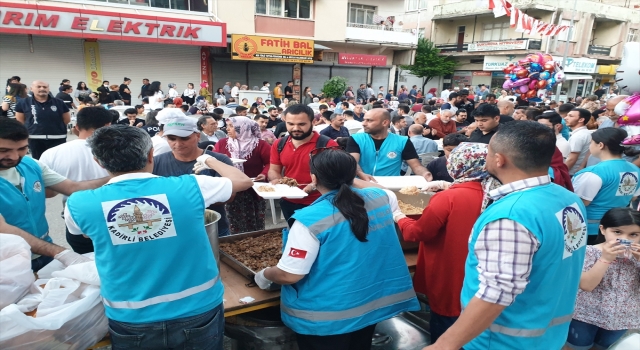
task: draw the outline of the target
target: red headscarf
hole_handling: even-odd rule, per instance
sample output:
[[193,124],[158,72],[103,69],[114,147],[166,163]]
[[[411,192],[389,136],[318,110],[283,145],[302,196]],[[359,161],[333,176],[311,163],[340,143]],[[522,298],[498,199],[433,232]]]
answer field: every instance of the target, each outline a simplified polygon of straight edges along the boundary
[[569,173],[568,168],[564,162],[563,156],[560,150],[556,146],[555,152],[552,158],[551,165],[552,170],[554,175],[553,182],[573,192],[574,191]]
[[435,95],[435,94],[437,90],[436,88],[432,88],[428,90],[428,93]]

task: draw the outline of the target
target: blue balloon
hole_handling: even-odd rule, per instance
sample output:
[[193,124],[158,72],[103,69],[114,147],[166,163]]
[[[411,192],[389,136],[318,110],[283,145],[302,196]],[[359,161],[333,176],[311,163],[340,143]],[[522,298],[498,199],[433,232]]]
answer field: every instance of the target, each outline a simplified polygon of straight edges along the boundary
[[541,80],[548,80],[551,76],[549,72],[543,71],[545,72],[540,73],[540,76],[539,76]]
[[536,72],[534,72],[530,74],[529,77],[532,80],[540,80],[540,73]]
[[516,75],[517,74],[511,74],[511,80],[515,82],[516,81],[519,79]]
[[544,69],[543,68],[539,63],[531,63],[530,66],[530,71],[533,72],[540,72]]

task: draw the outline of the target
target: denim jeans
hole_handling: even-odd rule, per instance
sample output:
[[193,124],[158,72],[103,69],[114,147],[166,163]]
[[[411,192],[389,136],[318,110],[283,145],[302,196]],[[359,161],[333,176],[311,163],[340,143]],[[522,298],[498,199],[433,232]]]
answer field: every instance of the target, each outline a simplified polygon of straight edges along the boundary
[[213,309],[199,315],[166,321],[143,324],[124,323],[109,319],[109,330],[113,350],[126,349],[188,349],[192,350],[209,349],[214,350],[223,349],[224,321],[224,311],[222,303]]
[[33,272],[37,272],[52,261],[54,259],[51,257],[45,256],[41,256],[39,257],[31,260],[31,267]]
[[305,204],[293,203],[283,199],[281,199],[280,202],[280,206],[284,217],[286,222],[289,223],[288,222],[291,217],[295,212],[295,211],[306,207],[309,206]]
[[583,350],[594,349],[607,349],[625,334],[627,330],[606,330],[594,325],[583,322],[573,319],[570,324],[568,337],[566,346],[572,349]]
[[430,329],[431,341],[432,344],[435,343],[442,334],[455,323],[458,317],[443,316],[433,312],[431,309]]

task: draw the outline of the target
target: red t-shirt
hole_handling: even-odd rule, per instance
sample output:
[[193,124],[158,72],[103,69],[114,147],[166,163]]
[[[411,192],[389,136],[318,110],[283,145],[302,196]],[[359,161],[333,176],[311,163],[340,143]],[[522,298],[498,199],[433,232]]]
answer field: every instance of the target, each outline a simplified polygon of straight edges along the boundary
[[[291,137],[288,139],[281,153],[278,153],[278,139],[274,142],[271,148],[270,163],[276,165],[284,166],[284,176],[295,179],[300,184],[305,184],[299,187],[302,189],[308,184],[312,182],[310,174],[310,170],[309,163],[310,159],[309,154],[316,148],[316,144],[319,137],[318,133],[314,131],[311,139],[306,143],[301,145],[297,148],[294,148]],[[289,202],[308,205],[320,197],[319,191],[314,191],[307,196],[301,199],[293,199],[285,198]],[[326,147],[339,146],[333,139],[327,143]]]
[[480,215],[483,196],[483,190],[480,182],[468,182],[454,185],[449,189],[434,195],[418,220],[406,218],[400,220],[398,224],[405,241],[420,242],[417,264],[414,276],[414,288],[416,292],[423,293],[428,297],[430,306],[437,314],[450,317],[459,316],[461,312],[460,295],[465,273],[465,264],[468,253],[468,240],[475,222]]
[[417,112],[421,112],[423,104],[414,104],[411,108],[412,111]]

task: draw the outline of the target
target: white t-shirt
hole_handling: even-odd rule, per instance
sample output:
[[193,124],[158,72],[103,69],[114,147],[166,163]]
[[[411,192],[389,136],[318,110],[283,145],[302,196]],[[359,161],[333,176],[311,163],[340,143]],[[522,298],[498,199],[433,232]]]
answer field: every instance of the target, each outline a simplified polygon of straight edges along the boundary
[[[308,274],[317,257],[320,247],[320,243],[316,236],[305,226],[299,221],[295,221],[289,232],[286,245],[283,253],[277,265],[278,268],[289,273],[299,275],[304,275]],[[388,190],[384,190],[390,199],[397,199],[394,193]]]
[[82,181],[98,179],[109,175],[105,169],[101,167],[95,160],[85,139],[77,139],[46,150],[40,158],[40,162],[46,165],[53,170],[71,180],[76,181]]
[[[164,106],[164,95],[161,91],[157,91],[150,99],[149,97],[149,104],[151,109],[153,110],[158,109],[162,109]],[[160,101],[157,100],[160,99]]]
[[[572,184],[574,188],[574,192],[581,198],[588,201],[592,201],[601,189],[602,187],[602,180],[599,176],[594,173],[590,172],[585,172],[575,176],[572,180]],[[634,193],[633,197],[640,195],[640,186],[638,186],[635,193]]]
[[441,99],[445,100],[443,101],[448,101],[450,93],[450,91],[448,90],[443,90],[441,93]]
[[362,123],[356,120],[346,120],[344,123],[344,127],[345,127],[350,130],[355,129],[362,128]]
[[571,152],[571,148],[568,141],[560,134],[556,134],[556,147],[560,150],[565,160],[568,157]]
[[170,88],[169,93],[168,91],[169,96],[171,99],[172,100],[177,97],[179,97],[179,94],[175,88]]
[[[215,203],[222,203],[227,201],[231,197],[232,191],[232,184],[230,179],[222,177],[214,177],[203,175],[190,175],[195,177],[205,202],[205,207]],[[110,184],[122,181],[145,178],[159,177],[150,173],[129,173],[112,178],[107,184]],[[64,214],[65,218],[65,222],[70,233],[76,235],[84,234],[77,225],[70,212],[67,205],[65,205]]]
[[329,126],[329,124],[319,124],[321,125],[317,125],[313,127],[313,130],[319,133],[320,132]]
[[573,167],[569,170],[569,174],[573,175],[581,169],[581,165],[589,151],[589,145],[591,141],[591,132],[584,126],[573,131],[568,141],[570,148],[571,153],[580,153],[577,160]]
[[153,155],[154,157],[161,154],[166,153],[171,151],[171,149],[166,139],[159,135],[157,134],[151,138],[154,151],[153,150]]
[[231,97],[236,98],[238,97],[238,94],[239,88],[235,86],[231,89]]
[[[55,185],[67,179],[51,169],[46,165],[36,159],[32,159],[40,166],[44,183],[44,187],[47,187]],[[4,170],[0,170],[0,178],[4,179],[13,185],[20,190],[22,190],[24,183],[24,178],[20,174],[15,167]]]

